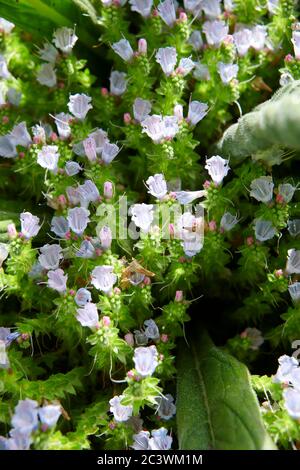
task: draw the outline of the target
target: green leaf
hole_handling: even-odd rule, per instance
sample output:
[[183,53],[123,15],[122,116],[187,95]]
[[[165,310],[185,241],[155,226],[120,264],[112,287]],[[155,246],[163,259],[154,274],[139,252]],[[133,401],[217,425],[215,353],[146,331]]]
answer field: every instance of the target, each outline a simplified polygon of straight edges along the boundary
[[186,450],[207,450],[211,449],[224,450],[271,450],[276,448],[265,429],[261,417],[257,398],[250,384],[249,373],[246,367],[228,354],[217,348],[206,333],[198,334],[196,330],[193,337],[188,339],[189,347],[182,343],[179,349],[177,399],[177,416],[179,448]]

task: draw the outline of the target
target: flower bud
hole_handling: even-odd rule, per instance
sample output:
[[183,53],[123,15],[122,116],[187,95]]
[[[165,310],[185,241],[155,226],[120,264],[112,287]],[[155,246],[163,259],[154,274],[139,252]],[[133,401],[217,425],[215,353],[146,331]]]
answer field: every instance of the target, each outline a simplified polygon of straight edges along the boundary
[[183,291],[179,290],[177,291],[176,292],[175,297],[175,301],[177,302],[181,302],[183,299]]
[[104,184],[104,197],[107,199],[111,199],[113,197],[114,191],[114,187],[112,182],[108,181],[107,180]]
[[142,38],[140,40],[139,38],[138,45],[138,50],[139,54],[145,54],[146,56],[147,52],[147,43],[146,39]]

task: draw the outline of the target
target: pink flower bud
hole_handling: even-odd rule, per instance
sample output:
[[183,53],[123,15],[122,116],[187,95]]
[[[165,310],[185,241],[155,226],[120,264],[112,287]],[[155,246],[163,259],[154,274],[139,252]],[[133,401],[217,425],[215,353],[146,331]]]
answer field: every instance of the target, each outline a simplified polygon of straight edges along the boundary
[[150,285],[151,283],[151,279],[148,277],[146,275],[143,281],[143,284],[146,285]]
[[104,87],[102,87],[101,90],[101,95],[103,96],[107,96],[108,94],[108,89]]
[[167,343],[169,339],[168,335],[166,334],[162,334],[160,338],[163,343]]
[[183,299],[183,291],[179,290],[177,291],[176,292],[175,297],[175,301],[177,302],[181,302]]
[[174,224],[170,223],[172,224],[169,224],[169,233],[171,237],[174,237],[175,235],[175,231]]
[[12,224],[8,224],[7,229],[7,233],[9,238],[12,239],[17,237],[17,231],[14,223],[10,223]]
[[125,113],[123,117],[123,118],[125,125],[129,125],[130,124],[132,119],[130,113]]
[[188,18],[187,17],[186,13],[183,11],[181,11],[179,15],[179,21],[182,22],[186,22]]
[[134,379],[135,375],[133,370],[131,370],[127,372],[127,377],[131,379]]
[[139,38],[138,45],[138,52],[141,54],[147,54],[147,43],[146,39],[142,38],[140,40]]
[[23,159],[25,157],[25,153],[23,152],[19,152],[18,156],[19,156],[20,159]]
[[133,346],[134,346],[134,337],[132,333],[127,333],[124,338],[124,339],[128,345]]
[[161,362],[162,361],[164,360],[164,355],[163,354],[159,354],[159,358]]
[[295,59],[294,58],[291,54],[287,54],[289,55],[286,55],[284,60],[286,61],[284,62],[291,62]]
[[112,422],[111,421],[108,425],[108,427],[112,430],[114,430],[116,427],[116,423]]
[[104,184],[104,197],[107,199],[111,199],[113,197],[114,191],[114,187],[112,182],[108,181],[107,180]]
[[58,138],[58,137],[56,133],[54,132],[52,132],[50,138],[52,142],[53,140],[53,142],[59,139]]
[[69,295],[74,296],[76,294],[75,290],[71,289],[69,292]]
[[276,197],[276,202],[280,204],[284,203],[284,199],[282,195],[281,194],[277,194]]
[[279,278],[279,277],[283,276],[283,270],[281,269],[279,269],[275,271],[275,276]]
[[119,295],[121,294],[121,292],[120,288],[116,287],[113,289],[114,293],[114,294]]
[[58,203],[63,207],[65,207],[67,203],[66,197],[62,194],[58,196]]
[[253,245],[254,241],[253,237],[252,236],[248,236],[250,237],[247,237],[246,242],[248,246],[249,246]]
[[217,227],[216,221],[213,220],[209,222],[208,227],[209,225],[209,230],[212,232],[216,231]]
[[9,121],[9,117],[5,115],[5,116],[2,117],[2,122],[3,124],[7,124]]
[[109,327],[111,323],[111,320],[109,316],[103,316],[102,319],[102,323],[104,327]]
[[208,189],[210,187],[211,183],[210,181],[206,180],[203,185],[204,189]]
[[64,82],[60,81],[61,82],[58,82],[57,86],[59,87],[57,88],[64,89],[65,87],[65,86]]
[[173,115],[177,118],[178,122],[182,122],[183,118],[183,106],[178,104],[176,106],[175,104]]

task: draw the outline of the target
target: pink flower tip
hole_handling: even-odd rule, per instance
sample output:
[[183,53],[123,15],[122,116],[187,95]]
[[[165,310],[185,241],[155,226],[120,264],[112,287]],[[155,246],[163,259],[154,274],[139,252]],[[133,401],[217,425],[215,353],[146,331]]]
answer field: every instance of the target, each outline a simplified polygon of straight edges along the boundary
[[109,93],[107,88],[106,87],[102,87],[101,90],[101,95],[103,96],[107,96],[108,94]]
[[162,334],[160,338],[163,343],[167,343],[169,339],[168,335],[166,334]]
[[109,316],[103,316],[102,319],[102,323],[104,327],[109,327],[111,323],[111,320]]
[[126,125],[130,124],[132,119],[130,113],[125,113],[123,117],[124,122]]
[[248,236],[250,237],[247,237],[246,242],[247,245],[249,246],[253,245],[254,241],[253,237],[252,236]]
[[176,292],[175,297],[175,301],[177,302],[181,302],[183,299],[183,291],[179,290],[177,291]]
[[9,121],[10,120],[8,116],[6,116],[6,115],[2,117],[2,122],[3,124],[7,124]]

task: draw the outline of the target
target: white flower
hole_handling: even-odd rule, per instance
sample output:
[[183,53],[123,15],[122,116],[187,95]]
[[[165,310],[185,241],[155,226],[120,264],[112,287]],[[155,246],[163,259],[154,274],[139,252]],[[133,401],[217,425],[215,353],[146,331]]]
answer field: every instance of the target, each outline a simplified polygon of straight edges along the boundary
[[86,259],[93,258],[95,255],[95,249],[92,243],[88,240],[83,240],[81,244],[79,249],[75,251],[75,256],[78,257]]
[[252,36],[251,45],[254,49],[258,51],[262,50],[265,46],[266,41],[267,37],[267,30],[266,26],[262,25],[256,25],[252,30]]
[[50,146],[51,145],[46,145],[42,147],[42,149],[38,152],[37,157],[37,162],[41,167],[55,172],[57,170],[58,166],[59,155],[58,150],[58,146],[54,145]]
[[290,375],[293,370],[298,367],[299,363],[298,362],[294,357],[290,357],[286,355],[284,355],[278,358],[279,365],[278,369],[274,377],[273,376],[273,381],[276,383],[289,383],[290,379]]
[[52,64],[54,64],[55,63],[58,56],[58,52],[56,48],[50,43],[46,42],[45,44],[44,42],[43,48],[40,48],[38,52],[41,59]]
[[194,50],[199,51],[203,46],[203,41],[201,33],[199,30],[194,30],[191,34],[189,38],[188,42],[193,46]]
[[290,382],[293,387],[299,391],[300,391],[300,367],[293,369],[290,375]]
[[168,394],[166,395],[157,397],[156,399],[157,405],[158,403],[157,413],[159,417],[165,420],[169,420],[170,419],[175,415],[176,411],[176,407],[174,403],[174,399],[172,395]]
[[289,388],[283,391],[283,395],[285,403],[285,407],[287,410],[289,415],[294,419],[300,419],[300,391],[295,389]]
[[225,212],[221,219],[220,223],[220,227],[225,231],[229,231],[238,223],[238,219],[236,215],[234,216],[230,213],[229,212]]
[[121,395],[119,396],[115,396],[109,401],[110,407],[110,412],[112,412],[114,416],[115,421],[120,422],[126,422],[131,417],[133,412],[133,408],[131,405],[127,406],[122,405],[121,402],[124,397],[125,396]]
[[167,76],[171,75],[174,70],[175,67],[177,62],[177,53],[175,48],[173,47],[167,47],[163,48],[159,48],[155,56],[156,60],[160,65],[163,71]]
[[118,96],[122,95],[126,90],[127,86],[127,77],[126,73],[117,71],[112,71],[110,77],[109,82],[110,80],[110,90],[111,94]]
[[83,141],[83,145],[85,152],[85,154],[90,162],[95,162],[97,159],[97,153],[96,144],[95,140],[91,137],[89,137],[84,140]]
[[65,53],[70,53],[78,39],[73,29],[66,27],[61,27],[55,31],[53,37],[53,41],[56,47]]
[[135,349],[134,354],[133,360],[135,365],[135,368],[138,374],[143,377],[151,376],[154,372],[158,364],[158,355],[156,347],[154,345],[147,347],[139,347]]
[[278,9],[280,0],[267,0],[267,7],[270,13],[275,15]]
[[291,284],[288,288],[290,295],[294,303],[297,304],[300,300],[300,282],[296,282],[292,284]]
[[100,244],[102,249],[105,250],[109,249],[111,247],[112,239],[112,232],[110,228],[111,227],[104,225],[100,230],[98,235],[99,237]]
[[12,29],[15,27],[15,24],[3,18],[0,18],[0,31],[1,31],[7,34],[11,33]]
[[70,229],[75,233],[81,236],[90,221],[89,217],[90,213],[86,208],[82,207],[74,207],[76,208],[69,209],[68,212],[67,221],[68,219]]
[[40,248],[40,250],[41,254],[39,255],[38,260],[40,264],[44,269],[49,270],[54,270],[58,268],[60,260],[63,259],[62,248],[57,244],[53,244],[51,245],[47,244]]
[[42,85],[44,85],[51,88],[55,86],[57,82],[57,79],[55,71],[52,64],[48,63],[44,63],[46,64],[42,64],[40,69],[37,75],[37,81]]
[[164,134],[164,138],[168,140],[169,140],[173,139],[179,130],[177,117],[175,116],[165,116],[163,119]]
[[95,202],[99,200],[100,196],[97,186],[90,180],[86,180],[83,184],[78,186],[78,193],[80,201],[81,206],[87,208],[90,202]]
[[55,122],[57,129],[59,135],[62,140],[65,140],[69,138],[71,134],[71,128],[69,124],[69,120],[70,121],[72,117],[71,115],[67,113],[62,112],[54,116],[55,118]]
[[177,199],[180,204],[186,205],[191,203],[196,199],[204,197],[207,193],[205,190],[201,190],[197,191],[179,191],[175,192],[176,199]]
[[288,223],[288,230],[291,236],[294,237],[298,236],[300,233],[300,219],[295,219],[293,220],[289,220]]
[[7,92],[7,98],[10,104],[14,105],[15,106],[19,106],[22,97],[22,93],[16,89],[14,88],[9,88]]
[[9,245],[3,244],[5,243],[0,243],[0,269],[3,263],[6,259],[8,256],[8,252],[9,254],[7,247]]
[[33,137],[37,139],[39,143],[41,143],[45,144],[46,142],[46,135],[45,130],[42,126],[37,124],[37,125],[32,126],[32,131]]
[[273,226],[272,222],[271,221],[260,220],[260,219],[255,221],[255,238],[261,242],[263,242],[273,238],[276,234],[276,230]]
[[89,110],[93,108],[94,107],[90,104],[91,100],[91,97],[85,94],[81,93],[81,94],[70,95],[68,104],[68,108],[71,113],[80,120],[84,120]]
[[149,193],[158,199],[162,199],[167,193],[167,185],[164,177],[163,174],[155,174],[154,176],[150,176],[146,181],[147,189],[148,187],[148,193]]
[[68,176],[73,176],[79,173],[82,169],[80,165],[77,162],[73,161],[68,161],[65,166],[65,171]]
[[233,0],[224,0],[224,7],[225,11],[226,11],[230,12],[234,10],[235,5]]
[[108,143],[107,132],[102,129],[99,128],[89,134],[89,137],[93,139],[95,143],[96,147],[96,151],[97,155],[101,155],[103,148],[105,143]]
[[202,8],[205,14],[209,19],[213,19],[219,17],[221,14],[221,5],[220,7],[221,0],[202,0]]
[[272,200],[273,194],[274,184],[271,176],[262,176],[262,177],[255,179],[251,182],[250,189],[251,187],[250,196],[261,202],[267,203]]
[[151,15],[150,14],[153,4],[153,0],[129,0],[129,2],[131,6],[131,10],[134,11],[138,12],[140,14],[145,18],[146,18]]
[[61,406],[59,405],[46,405],[38,409],[38,413],[41,423],[45,425],[49,428],[54,427],[56,424],[61,414]]
[[141,124],[143,128],[142,132],[147,134],[153,141],[155,143],[160,143],[166,139],[171,139],[175,136],[179,129],[177,117],[175,116],[167,116],[163,117],[159,115],[152,115],[143,120]]
[[139,98],[136,98],[133,105],[133,113],[135,120],[141,123],[142,121],[148,117],[151,111],[152,106],[150,101]]
[[185,10],[192,13],[194,16],[198,16],[201,13],[202,5],[203,0],[183,0]]
[[181,244],[183,248],[185,255],[190,258],[196,255],[202,250],[204,242],[204,239],[203,235],[195,232],[190,233],[188,232],[184,232],[183,235],[183,240]]
[[76,293],[75,297],[74,298],[75,302],[79,307],[83,307],[88,303],[92,301],[92,297],[90,292],[86,289],[84,288],[80,288]]
[[234,42],[237,49],[238,53],[240,56],[244,56],[252,45],[252,31],[249,29],[245,28],[235,32],[233,35]]
[[149,441],[150,433],[147,431],[141,431],[137,434],[135,434],[133,435],[134,443],[130,446],[135,450],[149,450]]
[[184,58],[180,59],[177,70],[177,73],[182,74],[180,75],[185,76],[192,71],[195,66],[195,64],[193,60],[192,61],[190,57],[188,58]]
[[22,122],[17,125],[15,125],[9,135],[13,140],[15,144],[15,145],[19,145],[23,147],[28,147],[32,142],[32,140],[30,135],[27,129],[26,122]]
[[106,164],[110,164],[118,154],[120,152],[120,148],[115,144],[112,144],[108,142],[105,142],[103,146],[102,153],[101,157],[103,162]]
[[193,73],[194,78],[195,78],[198,80],[206,80],[206,81],[210,80],[210,75],[208,67],[206,65],[199,62],[195,62],[195,67]]
[[168,430],[162,427],[163,428],[161,428],[157,430],[153,430],[151,434],[152,436],[149,440],[149,449],[152,450],[168,450],[171,448],[172,442],[173,441],[172,437],[168,435]]
[[295,57],[296,59],[300,59],[300,31],[293,31],[292,36],[292,41],[294,48]]
[[144,233],[148,233],[149,231],[154,218],[153,207],[153,205],[148,205],[143,203],[141,204],[135,204],[130,207],[129,212],[132,217],[132,219],[136,226],[140,228]]
[[217,66],[221,79],[224,84],[228,84],[229,83],[235,78],[236,78],[238,73],[239,67],[237,64],[231,64],[219,62]]
[[286,270],[287,274],[300,274],[300,250],[293,249],[289,249],[291,250],[288,250],[288,257],[287,261]]
[[292,199],[297,188],[288,183],[284,184],[280,184],[278,188],[278,193],[283,199],[285,203],[289,203]]
[[0,55],[0,78],[7,79],[8,79],[12,76],[11,75],[8,69],[6,60],[4,56],[2,55]]
[[228,173],[229,169],[230,169],[228,164],[229,162],[230,161],[226,160],[219,156],[212,156],[211,158],[206,160],[205,170],[206,169],[207,169],[209,174],[211,177],[214,183],[218,185],[221,184],[224,178]]
[[33,430],[37,429],[38,423],[38,413],[37,409],[39,404],[34,400],[28,399],[20,400],[17,405],[14,412],[11,423],[14,428],[20,432],[25,435],[31,434]]
[[227,24],[223,21],[213,20],[215,21],[206,21],[203,25],[203,31],[206,36],[206,39],[209,45],[218,46],[219,46],[224,39],[225,39],[228,34],[229,28]]
[[55,233],[58,237],[63,238],[64,238],[69,231],[69,224],[66,218],[62,216],[55,216],[52,218],[51,225],[51,231]]
[[97,306],[91,302],[88,302],[83,308],[77,309],[77,313],[76,318],[82,326],[86,326],[92,329],[97,327],[99,324],[99,318],[97,308]]
[[132,48],[128,40],[124,39],[121,39],[121,40],[117,42],[112,44],[112,48],[116,54],[118,54],[124,61],[129,62],[131,61],[134,55],[133,49]]
[[175,23],[176,19],[176,8],[175,4],[173,0],[164,0],[164,1],[160,3],[157,7],[157,8],[159,15],[164,22],[169,26],[171,26]]
[[21,227],[21,232],[23,236],[27,239],[29,239],[37,235],[40,229],[39,223],[39,219],[38,217],[33,215],[29,212],[24,212],[20,215]]
[[208,105],[205,103],[197,101],[190,101],[188,111],[188,115],[187,119],[190,124],[194,126],[199,122],[207,115],[208,109]]
[[61,293],[65,292],[66,290],[66,286],[68,275],[64,275],[64,271],[60,268],[53,271],[48,271],[47,275],[48,277],[48,287],[53,289]]
[[94,286],[96,289],[100,290],[105,293],[109,293],[112,290],[113,286],[117,281],[117,276],[113,271],[113,266],[109,266],[105,265],[103,266],[98,266],[94,268],[91,274],[91,282]]

